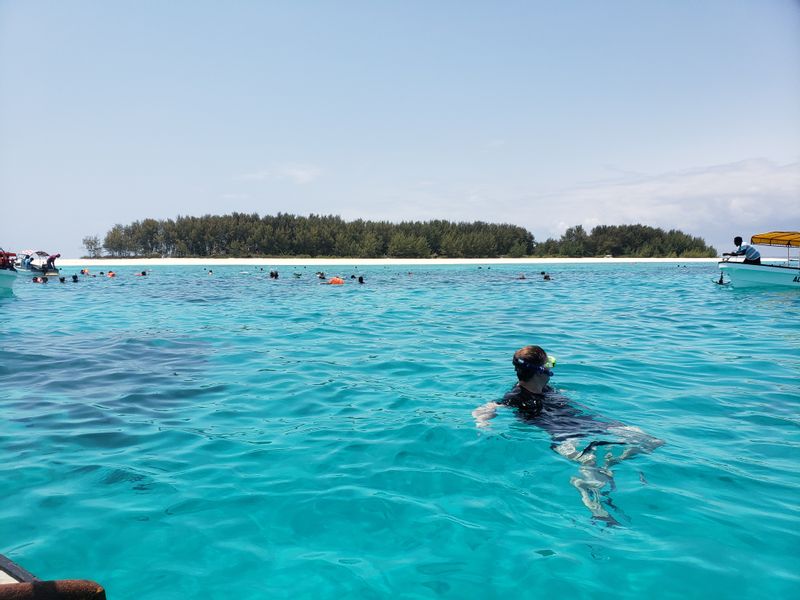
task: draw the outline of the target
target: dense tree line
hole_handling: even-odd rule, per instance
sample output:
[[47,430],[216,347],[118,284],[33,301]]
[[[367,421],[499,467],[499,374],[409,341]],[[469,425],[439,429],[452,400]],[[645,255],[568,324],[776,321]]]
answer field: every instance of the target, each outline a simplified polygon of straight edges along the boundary
[[571,227],[559,240],[551,239],[536,245],[533,235],[522,227],[506,224],[452,222],[443,220],[392,223],[360,220],[346,221],[337,216],[311,215],[307,217],[280,213],[276,216],[233,213],[219,216],[185,217],[164,220],[146,219],[126,225],[116,224],[103,238],[89,236],[82,240],[89,255],[95,258],[104,254],[116,257],[257,257],[261,256],[389,257],[411,258],[448,257],[598,256],[715,256],[716,252],[700,239],[672,229],[668,232],[643,225],[597,226],[588,235],[581,226]]
[[535,256],[557,256],[572,257],[595,256],[634,257],[673,257],[677,258],[706,257],[717,257],[716,249],[707,245],[702,238],[691,236],[674,229],[668,231],[643,225],[595,226],[588,235],[583,227],[579,225],[568,229],[559,240],[551,239],[536,245]]
[[261,217],[257,214],[232,213],[220,216],[186,217],[164,220],[146,219],[126,225],[115,225],[105,236],[102,244],[97,236],[84,237],[84,245],[91,256],[100,256],[104,248],[106,254],[117,257],[135,256],[196,257],[320,256],[335,257],[471,257],[524,256],[533,252],[535,238],[525,229],[514,225],[479,222],[457,223],[442,220],[394,223],[357,220],[348,222],[337,216],[311,215],[307,217],[288,214]]

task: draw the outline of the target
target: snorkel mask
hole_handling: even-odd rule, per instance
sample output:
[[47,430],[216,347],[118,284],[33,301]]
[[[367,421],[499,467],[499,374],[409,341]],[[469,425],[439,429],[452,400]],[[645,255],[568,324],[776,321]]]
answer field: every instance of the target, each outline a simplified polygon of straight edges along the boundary
[[518,371],[523,371],[528,377],[539,374],[544,374],[551,378],[554,374],[552,370],[556,364],[556,358],[548,354],[545,363],[541,366],[533,364],[523,359],[513,357],[512,362]]

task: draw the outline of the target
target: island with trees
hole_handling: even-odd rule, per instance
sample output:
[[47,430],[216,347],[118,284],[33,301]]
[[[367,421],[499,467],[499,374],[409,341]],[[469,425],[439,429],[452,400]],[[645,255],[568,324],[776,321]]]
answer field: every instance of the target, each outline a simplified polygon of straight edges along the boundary
[[668,231],[644,225],[605,225],[593,227],[588,234],[580,224],[570,228],[559,238],[538,243],[527,229],[516,225],[480,222],[453,222],[445,220],[391,222],[361,220],[347,221],[338,216],[328,215],[300,216],[282,213],[262,216],[235,212],[227,215],[184,216],[161,220],[149,218],[126,225],[116,224],[101,240],[99,236],[88,236],[82,239],[89,257],[201,257],[205,258],[286,257],[398,258],[593,257],[597,256],[698,258],[716,256],[717,252],[702,239],[673,229]]

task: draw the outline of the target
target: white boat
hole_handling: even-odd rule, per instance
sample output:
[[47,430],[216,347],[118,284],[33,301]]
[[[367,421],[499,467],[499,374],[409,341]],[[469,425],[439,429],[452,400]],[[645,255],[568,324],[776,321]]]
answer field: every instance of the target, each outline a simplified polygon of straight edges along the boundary
[[787,248],[787,259],[785,264],[746,264],[742,262],[728,259],[721,260],[718,265],[723,275],[727,274],[731,284],[736,288],[763,286],[778,286],[784,288],[794,288],[800,290],[800,262],[790,256],[791,248],[800,248],[800,232],[774,231],[752,236],[750,245],[763,245]]
[[14,266],[14,260],[15,254],[6,252],[0,247],[0,294],[11,290],[15,281],[18,276],[18,272]]
[[53,277],[58,276],[59,272],[58,268],[47,268],[47,262],[50,255],[47,252],[39,250],[39,251],[26,250],[17,253],[16,269],[33,273],[31,274]]

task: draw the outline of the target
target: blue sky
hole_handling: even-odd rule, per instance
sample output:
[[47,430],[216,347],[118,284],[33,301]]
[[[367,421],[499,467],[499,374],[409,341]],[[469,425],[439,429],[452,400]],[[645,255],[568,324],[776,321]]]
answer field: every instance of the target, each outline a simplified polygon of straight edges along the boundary
[[790,0],[437,2],[77,1],[0,0],[0,245],[10,249],[37,247],[77,257],[84,235],[103,235],[112,225],[145,218],[232,212],[340,214],[343,218],[487,220],[525,225],[539,240],[560,235],[567,226],[641,222],[703,236],[722,252],[732,237],[772,229],[800,229],[800,3]]

